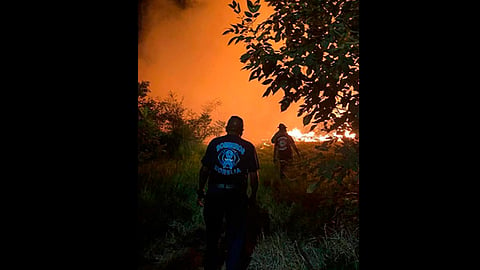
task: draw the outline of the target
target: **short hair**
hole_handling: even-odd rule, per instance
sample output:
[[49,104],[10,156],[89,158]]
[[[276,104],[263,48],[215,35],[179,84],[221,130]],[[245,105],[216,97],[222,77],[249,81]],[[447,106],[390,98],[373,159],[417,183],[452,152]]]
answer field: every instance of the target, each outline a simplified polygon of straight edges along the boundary
[[243,131],[243,119],[238,116],[232,116],[228,121],[226,127],[226,131],[228,132],[239,133]]

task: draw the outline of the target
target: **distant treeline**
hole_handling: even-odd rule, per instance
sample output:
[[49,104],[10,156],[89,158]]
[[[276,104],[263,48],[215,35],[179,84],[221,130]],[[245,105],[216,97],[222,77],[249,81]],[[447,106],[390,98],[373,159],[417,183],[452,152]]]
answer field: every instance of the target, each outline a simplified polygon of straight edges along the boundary
[[150,83],[147,81],[142,81],[138,83],[138,158],[139,162],[160,158],[174,158],[179,157],[184,153],[188,153],[187,149],[196,144],[202,143],[207,137],[218,135],[223,131],[225,124],[223,121],[213,121],[211,115],[214,109],[221,104],[219,101],[214,102],[204,105],[201,114],[195,113],[183,106],[183,98],[179,98],[174,92],[170,91],[168,95],[161,99],[149,96],[150,90]]

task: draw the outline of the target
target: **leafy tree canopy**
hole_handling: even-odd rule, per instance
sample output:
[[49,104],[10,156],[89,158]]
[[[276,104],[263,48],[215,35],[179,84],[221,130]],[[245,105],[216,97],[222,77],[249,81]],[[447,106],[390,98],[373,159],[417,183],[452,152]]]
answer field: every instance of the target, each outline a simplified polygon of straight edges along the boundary
[[318,126],[325,131],[351,129],[358,131],[359,103],[359,9],[358,0],[263,0],[275,11],[263,21],[257,22],[261,5],[259,0],[247,0],[245,5],[234,0],[229,5],[238,16],[239,21],[226,30],[222,35],[233,34],[227,45],[243,42],[247,51],[239,58],[245,69],[250,71],[249,81],[256,79],[266,86],[264,97],[274,94],[282,88],[283,97],[280,103],[281,112],[287,109],[291,103],[301,101],[297,117],[303,117],[304,125],[311,125],[311,131]]

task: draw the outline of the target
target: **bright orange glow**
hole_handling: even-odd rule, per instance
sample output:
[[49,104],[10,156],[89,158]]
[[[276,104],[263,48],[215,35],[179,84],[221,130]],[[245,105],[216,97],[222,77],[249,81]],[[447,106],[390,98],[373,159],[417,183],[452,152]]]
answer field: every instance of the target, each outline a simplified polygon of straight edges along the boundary
[[326,136],[322,136],[314,135],[316,134],[312,131],[304,134],[297,128],[295,128],[290,131],[286,132],[293,137],[295,141],[304,142],[321,142],[331,140],[330,136],[324,135]]
[[340,138],[344,138],[342,137],[344,136],[348,138],[354,139],[356,136],[356,134],[351,132],[347,130],[348,131],[345,131],[344,135],[336,135],[335,133],[335,136],[340,136]]
[[[138,48],[138,80],[150,81],[151,97],[165,98],[170,90],[183,98],[183,105],[194,112],[200,113],[204,105],[215,100],[221,101],[221,105],[212,113],[213,120],[227,121],[230,116],[237,115],[243,118],[245,127],[242,138],[246,139],[255,144],[261,143],[263,139],[270,139],[276,131],[279,123],[300,127],[303,125],[302,118],[296,117],[300,103],[292,104],[287,111],[281,112],[279,102],[283,96],[283,90],[272,96],[261,98],[267,87],[256,80],[249,81],[250,71],[242,70],[243,66],[239,59],[246,50],[242,43],[227,45],[228,41],[235,35],[221,35],[232,24],[238,22],[237,16],[228,5],[232,0],[212,1],[203,0],[187,1],[184,8],[174,4],[177,1],[149,0],[149,5],[144,14]],[[262,2],[258,22],[265,20],[273,9]],[[242,2],[242,10],[246,9],[246,2]]]
[[291,130],[286,132],[291,136],[292,136],[295,141],[300,142],[320,142],[329,141],[333,139],[333,137],[337,137],[340,141],[344,136],[348,138],[355,138],[356,134],[349,131],[347,131],[343,134],[338,134],[335,132],[331,135],[316,135],[314,131],[311,131],[307,133],[302,133],[298,128],[294,128]]
[[[231,115],[238,115],[244,119],[244,132],[242,137],[256,144],[269,140],[276,131],[279,123],[284,123],[288,126],[297,127],[300,132],[306,132],[310,127],[303,127],[302,117],[296,117],[302,100],[293,104],[285,111],[281,113],[279,101],[283,98],[283,91],[279,91],[273,96],[261,98],[267,87],[256,80],[249,81],[250,72],[244,70],[239,58],[246,50],[242,43],[227,45],[228,41],[235,35],[221,35],[232,24],[238,22],[237,16],[228,5],[232,0],[212,1],[202,0],[184,1],[147,0],[148,5],[143,14],[138,46],[138,81],[150,81],[151,97],[165,98],[171,90],[179,97],[183,97],[183,105],[196,113],[201,113],[202,107],[207,103],[217,100],[222,103],[212,114],[213,121],[220,120],[226,122]],[[265,20],[274,9],[261,0],[260,15],[257,22]],[[313,136],[306,135],[302,140],[317,139]],[[246,2],[242,2],[242,10],[246,10]],[[174,3],[184,3],[183,6]]]

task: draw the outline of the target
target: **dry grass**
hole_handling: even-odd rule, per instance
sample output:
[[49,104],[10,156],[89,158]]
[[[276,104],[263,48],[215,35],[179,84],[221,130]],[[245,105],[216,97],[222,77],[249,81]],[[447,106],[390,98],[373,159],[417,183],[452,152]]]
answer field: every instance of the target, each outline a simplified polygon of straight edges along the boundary
[[277,167],[272,162],[273,149],[267,144],[257,148],[261,165],[260,178],[263,184],[259,193],[259,205],[270,213],[272,227],[272,234],[261,237],[252,256],[252,260],[248,269],[357,269],[359,264],[358,212],[358,182],[356,177],[347,176],[341,184],[336,181],[329,181],[320,177],[320,172],[335,156],[332,151],[320,151],[314,147],[320,144],[310,143],[299,143],[297,146],[302,156],[301,160],[295,157],[293,164],[287,169],[287,180],[280,181]]
[[263,237],[257,246],[253,255],[248,269],[261,270],[276,269],[274,270],[307,269],[301,257],[297,252],[293,241],[289,239],[285,233],[280,232],[276,232],[267,237]]
[[[319,181],[319,171],[327,160],[334,158],[333,153],[326,151],[321,157],[314,144],[297,144],[304,159],[297,159],[287,172],[290,177],[287,181],[280,181],[277,167],[273,163],[272,148],[267,145],[257,147],[260,165],[260,185],[257,195],[258,206],[268,214],[270,229],[260,236],[253,251],[252,258],[248,269],[276,270],[289,269],[357,269],[359,260],[358,251],[358,218],[356,218],[358,207],[356,191],[358,184],[355,177],[347,177],[345,182],[341,185],[335,181]],[[141,206],[140,212],[144,227],[148,231],[144,249],[144,256],[157,259],[155,264],[150,264],[148,269],[184,269],[201,270],[198,258],[202,256],[204,223],[201,208],[195,205],[196,195],[194,191],[197,185],[200,160],[204,150],[200,148],[185,156],[180,160],[168,160],[152,162],[139,167],[139,175],[142,180],[139,190]],[[191,266],[180,267],[188,260],[192,260]]]

